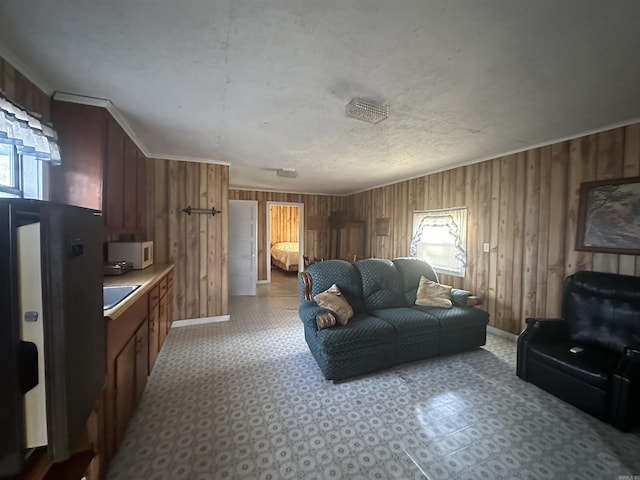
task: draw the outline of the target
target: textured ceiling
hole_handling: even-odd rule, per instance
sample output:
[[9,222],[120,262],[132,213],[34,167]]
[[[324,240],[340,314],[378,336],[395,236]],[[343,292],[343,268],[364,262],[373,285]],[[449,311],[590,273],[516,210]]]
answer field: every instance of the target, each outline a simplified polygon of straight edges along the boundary
[[[110,100],[145,154],[154,157],[229,163],[231,187],[331,194],[351,193],[640,118],[640,2],[629,0],[610,2],[587,0],[540,1],[486,0],[324,0],[180,0],[4,0],[0,2],[0,53],[45,90]],[[390,118],[373,125],[345,117],[344,108],[353,96],[371,98],[390,105]],[[297,178],[278,178],[275,169],[297,169]]]

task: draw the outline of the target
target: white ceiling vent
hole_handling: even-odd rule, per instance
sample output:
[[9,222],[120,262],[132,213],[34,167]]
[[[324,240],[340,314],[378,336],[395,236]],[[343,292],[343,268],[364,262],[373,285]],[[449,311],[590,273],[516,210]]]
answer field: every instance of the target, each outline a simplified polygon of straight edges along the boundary
[[279,168],[281,169],[277,169],[276,173],[278,177],[295,178],[297,178],[297,172],[295,169],[287,168]]
[[347,105],[345,109],[345,116],[374,124],[376,124],[389,117],[389,106],[380,103],[370,99],[360,98],[353,98]]

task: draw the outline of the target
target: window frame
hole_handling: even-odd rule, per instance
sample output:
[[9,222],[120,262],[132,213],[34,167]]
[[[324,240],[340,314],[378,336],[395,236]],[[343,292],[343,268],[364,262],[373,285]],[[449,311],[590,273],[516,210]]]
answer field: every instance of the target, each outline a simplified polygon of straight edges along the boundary
[[14,145],[2,144],[6,146],[9,152],[8,156],[9,158],[13,175],[13,183],[10,185],[0,183],[0,192],[22,198],[23,193],[21,180],[22,176],[21,160]]
[[[44,162],[31,157],[27,160],[32,164],[28,169],[25,169],[25,156],[19,153],[15,145],[3,144],[7,146],[9,150],[9,155],[13,176],[13,185],[9,185],[0,183],[0,198],[21,198],[44,199],[46,198],[45,190],[47,182],[47,167]],[[25,179],[26,170],[33,172],[35,168],[35,178]]]
[[[453,208],[413,211],[412,235],[409,250],[411,257],[420,258],[430,263],[437,273],[464,278],[466,274],[467,256],[466,240],[468,225],[468,212],[467,207],[451,207]],[[453,250],[453,258],[449,258],[449,265],[458,264],[456,269],[440,264],[436,261],[419,256],[420,244],[426,245],[447,247]],[[430,227],[447,228],[452,239],[451,243],[434,242],[422,241],[424,229]]]

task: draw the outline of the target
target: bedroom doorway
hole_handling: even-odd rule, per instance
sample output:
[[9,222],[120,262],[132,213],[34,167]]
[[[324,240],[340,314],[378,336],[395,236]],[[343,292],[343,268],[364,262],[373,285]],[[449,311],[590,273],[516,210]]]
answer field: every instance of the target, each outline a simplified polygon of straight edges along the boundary
[[[267,202],[266,207],[266,241],[267,283],[274,281],[297,281],[297,272],[304,269],[303,257],[304,253],[304,204],[293,202]],[[276,272],[273,276],[271,271]]]

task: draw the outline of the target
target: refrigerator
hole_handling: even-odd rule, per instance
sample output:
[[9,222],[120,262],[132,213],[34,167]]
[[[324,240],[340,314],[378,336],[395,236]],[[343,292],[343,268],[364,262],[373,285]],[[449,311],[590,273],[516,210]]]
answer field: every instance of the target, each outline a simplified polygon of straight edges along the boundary
[[87,420],[102,388],[106,370],[106,328],[102,305],[103,223],[100,211],[36,200],[16,199],[0,199],[0,478],[21,473],[30,455],[37,449],[44,449],[52,462],[67,460],[78,442]]

